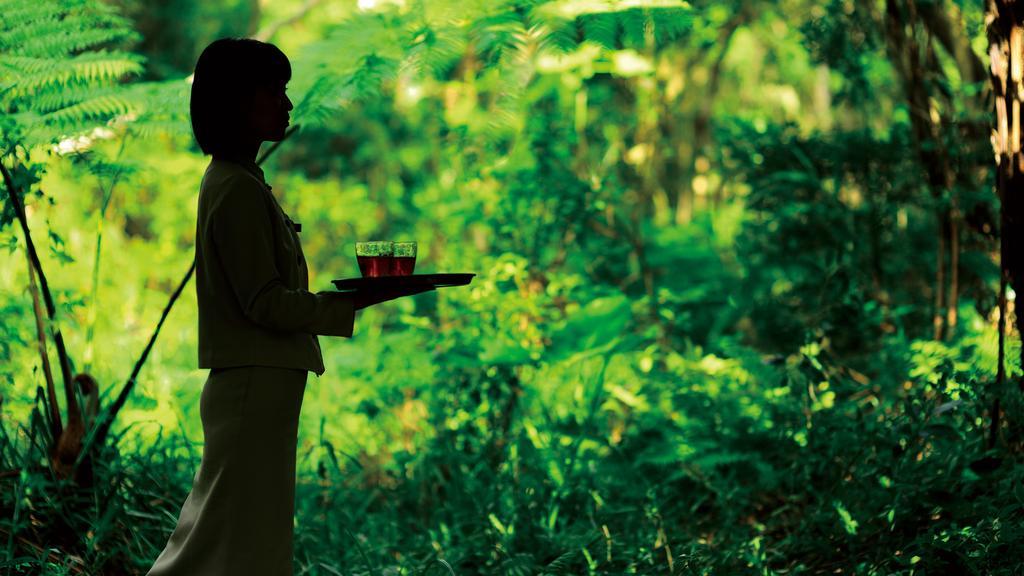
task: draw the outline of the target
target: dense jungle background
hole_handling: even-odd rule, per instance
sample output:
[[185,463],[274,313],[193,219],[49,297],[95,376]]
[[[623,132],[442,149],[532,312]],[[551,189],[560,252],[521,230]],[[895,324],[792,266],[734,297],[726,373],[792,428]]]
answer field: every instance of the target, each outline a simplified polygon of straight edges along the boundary
[[296,575],[1024,574],[1024,417],[1015,293],[1021,274],[1014,197],[1022,192],[1019,112],[1024,34],[1010,2],[939,0],[0,0],[0,245],[0,573],[144,575],[170,535],[203,450],[198,397],[208,371],[198,370],[193,262],[198,184],[207,162],[192,139],[187,113],[190,75],[201,48],[219,36],[249,36],[274,42],[292,58],[293,128],[280,146],[265,146],[260,161],[284,209],[300,223],[313,291],[332,289],[331,279],[358,276],[353,242],[379,238],[419,241],[417,272],[475,272],[473,282],[360,311],[353,339],[322,338],[327,373],[309,378],[300,426],[295,569]]

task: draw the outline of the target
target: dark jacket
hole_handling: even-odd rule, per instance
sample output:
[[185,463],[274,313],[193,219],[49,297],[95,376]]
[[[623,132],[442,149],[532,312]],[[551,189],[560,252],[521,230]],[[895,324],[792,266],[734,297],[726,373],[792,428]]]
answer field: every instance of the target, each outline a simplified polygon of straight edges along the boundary
[[355,310],[351,299],[337,293],[308,291],[308,270],[294,224],[278,204],[264,178],[262,171],[254,162],[212,159],[204,175],[199,192],[196,240],[196,288],[198,307],[198,364],[201,369],[253,365],[306,369],[322,376],[324,367],[317,335],[352,337]]

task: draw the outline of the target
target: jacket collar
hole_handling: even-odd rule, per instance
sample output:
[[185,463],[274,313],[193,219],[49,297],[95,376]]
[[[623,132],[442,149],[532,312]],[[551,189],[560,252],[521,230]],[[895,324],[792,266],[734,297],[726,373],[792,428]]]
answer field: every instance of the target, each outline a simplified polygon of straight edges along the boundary
[[253,160],[243,159],[233,156],[225,156],[219,155],[214,157],[214,159],[235,164],[240,166],[259,180],[265,185],[267,185],[264,173],[262,170]]

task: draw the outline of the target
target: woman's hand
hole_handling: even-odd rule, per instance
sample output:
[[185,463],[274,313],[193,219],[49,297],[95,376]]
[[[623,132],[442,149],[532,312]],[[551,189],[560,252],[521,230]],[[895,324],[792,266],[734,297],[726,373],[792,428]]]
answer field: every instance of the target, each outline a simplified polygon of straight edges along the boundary
[[378,290],[370,294],[364,294],[356,293],[353,297],[355,311],[357,310],[387,301],[424,292],[435,290],[434,286],[419,287],[395,288]]
[[340,298],[348,298],[352,300],[354,305],[354,310],[358,310],[391,300],[424,292],[435,290],[434,286],[419,286],[417,287],[400,287],[376,290],[372,293],[367,293],[321,292],[321,294],[329,294],[333,297]]

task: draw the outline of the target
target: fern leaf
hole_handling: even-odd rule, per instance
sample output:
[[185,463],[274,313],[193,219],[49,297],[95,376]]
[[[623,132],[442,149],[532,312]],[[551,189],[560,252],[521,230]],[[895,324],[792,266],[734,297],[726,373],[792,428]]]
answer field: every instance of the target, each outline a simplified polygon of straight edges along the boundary
[[614,14],[597,14],[584,16],[580,18],[584,32],[584,36],[587,41],[592,42],[610,50],[616,49],[618,42],[620,21]]
[[[117,81],[124,77],[141,73],[143,69],[141,57],[126,53],[109,53],[105,51],[99,51],[82,54],[68,59],[37,63],[36,70],[14,78],[14,82],[5,95],[9,98],[19,98],[35,95],[41,91],[75,84],[86,85]],[[7,58],[2,58],[4,67],[17,69],[17,65],[11,66]]]
[[75,53],[94,46],[138,39],[138,35],[133,29],[130,21],[116,13],[113,7],[99,2],[82,0],[70,0],[63,2],[42,0],[34,2],[0,2],[0,51],[12,54],[52,57]]
[[406,56],[402,64],[403,69],[414,71],[418,76],[441,76],[455,63],[460,59],[465,52],[467,44],[467,39],[464,32],[448,28],[436,29],[429,27],[424,27],[411,31],[412,43],[406,50]]
[[126,114],[134,111],[129,102],[115,95],[103,95],[84,100],[73,105],[62,108],[55,112],[43,116],[44,120],[52,124],[67,124],[92,120],[102,120],[120,114]]
[[98,0],[0,0],[0,112],[15,122],[16,128],[5,130],[5,136],[15,132],[24,144],[33,145],[87,132],[115,117],[137,112],[141,108],[120,94],[122,81],[143,72],[142,57],[116,49],[117,43],[138,37],[128,20],[117,13],[114,7]]
[[189,118],[189,103],[190,85],[183,79],[135,84],[123,87],[119,92],[119,97],[126,102],[131,111],[126,119],[126,129],[135,135],[142,137],[154,136],[158,134],[186,136],[192,133]]
[[46,31],[47,26],[39,26],[39,33],[31,33],[26,30],[21,31],[25,39],[16,53],[55,57],[71,52],[79,52],[88,48],[134,39],[135,35],[123,30],[117,30],[97,28],[82,30],[68,30],[60,34],[55,35]]

